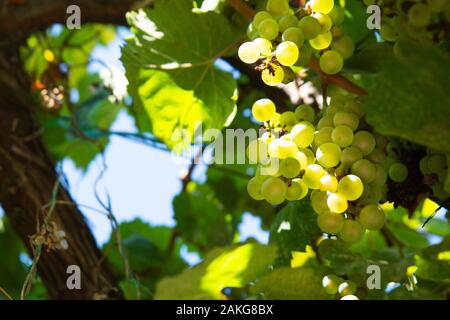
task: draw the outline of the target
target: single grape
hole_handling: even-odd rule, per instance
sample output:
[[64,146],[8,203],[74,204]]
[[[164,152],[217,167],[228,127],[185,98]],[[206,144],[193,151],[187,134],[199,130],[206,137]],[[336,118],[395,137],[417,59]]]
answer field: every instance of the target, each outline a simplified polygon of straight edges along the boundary
[[276,111],[276,107],[275,104],[269,99],[266,98],[258,100],[253,104],[252,109],[252,113],[255,119],[258,121],[262,122],[267,121],[273,117]]
[[343,148],[349,146],[353,141],[354,136],[353,134],[353,130],[349,127],[345,125],[340,125],[333,129],[331,137],[333,142],[337,144],[339,147]]
[[323,232],[331,234],[335,234],[339,233],[342,229],[344,225],[344,220],[345,220],[343,216],[339,214],[335,214],[327,212],[324,212],[317,217],[317,223],[319,227]]
[[259,35],[257,29],[252,25],[254,24],[249,24],[249,25],[246,31],[247,38],[251,40],[256,39]]
[[319,189],[320,187],[320,180],[323,176],[327,174],[327,173],[320,165],[316,164],[309,164],[305,169],[303,180],[310,189]]
[[314,211],[318,214],[322,214],[329,211],[328,207],[326,203],[327,197],[327,193],[323,191],[314,190],[311,194],[310,198],[311,202],[311,206]]
[[301,168],[300,163],[294,158],[289,158],[291,157],[287,158],[286,158],[281,161],[280,166],[281,174],[285,177],[289,179],[290,179],[294,178],[298,176],[301,170]]
[[[300,47],[303,45],[304,41],[304,37],[303,32],[300,28],[296,27],[290,27],[283,32],[282,37],[282,41],[289,41],[294,43],[298,46],[296,47]],[[301,52],[300,50],[299,54],[299,56]]]
[[297,122],[296,117],[294,112],[290,111],[285,111],[287,112],[283,112],[280,116],[280,126],[284,129],[288,131],[290,131],[292,128]]
[[308,2],[311,7],[313,11],[322,13],[323,14],[327,14],[331,12],[334,6],[334,0],[311,0]]
[[427,167],[430,173],[438,174],[440,172],[446,168],[446,159],[444,155],[442,154],[432,154],[426,157],[427,161]]
[[370,132],[364,131],[360,131],[356,133],[355,133],[353,141],[352,146],[356,147],[361,150],[364,156],[368,155],[375,149],[376,145],[376,141],[374,137]]
[[357,161],[352,165],[351,170],[352,174],[353,174],[357,176],[365,183],[369,183],[375,180],[376,176],[376,168],[374,164],[370,161],[366,159],[362,159]]
[[262,141],[258,139],[255,139],[250,142],[247,148],[246,153],[250,164],[254,164],[259,163],[266,159],[268,155],[268,148],[267,144]]
[[338,5],[335,5],[329,14],[328,14],[331,19],[333,25],[340,25],[343,23],[344,19],[344,9]]
[[299,50],[297,46],[294,42],[288,41],[286,41],[279,44],[276,50],[276,57],[279,63],[280,63],[285,66],[290,66],[294,65],[297,61],[299,56]]
[[291,138],[294,143],[300,148],[305,148],[309,146],[313,142],[314,138],[315,131],[314,127],[311,123],[304,121],[302,121],[294,126],[291,131]]
[[326,168],[331,168],[337,166],[339,163],[341,155],[341,150],[337,144],[329,142],[327,142],[318,147],[317,151],[316,152],[316,157],[319,164]]
[[261,75],[263,82],[270,86],[275,86],[281,84],[284,78],[284,72],[282,67],[277,65],[271,65],[271,70],[267,68],[263,70]]
[[338,234],[341,239],[348,244],[351,245],[355,244],[361,241],[364,235],[365,231],[362,227],[358,221],[352,220],[345,220],[344,225],[342,229]]
[[271,14],[274,16],[281,16],[286,15],[289,11],[289,5],[288,0],[268,0],[266,6],[266,10]]
[[277,177],[281,176],[280,163],[281,162],[279,158],[271,157],[266,159],[261,163],[260,170],[260,174],[270,176]]
[[366,205],[361,211],[359,215],[359,221],[362,227],[369,230],[378,230],[382,228],[385,222],[385,215],[382,209],[377,205]]
[[328,74],[336,74],[340,72],[343,67],[343,59],[341,55],[336,51],[335,50],[331,50],[326,52],[319,58],[319,63],[321,70]]
[[322,285],[327,293],[331,295],[337,294],[339,285],[344,281],[343,279],[335,275],[326,275],[322,280]]
[[398,36],[398,34],[395,29],[392,25],[392,23],[388,21],[387,21],[383,23],[382,24],[380,30],[380,34],[383,40],[392,42],[397,40]]
[[302,148],[300,151],[306,156],[307,160],[307,165],[309,165],[314,164],[316,159],[315,160],[315,156],[313,152],[308,148]]
[[386,161],[386,154],[380,149],[377,148],[369,154],[366,158],[371,161],[378,164],[384,164]]
[[308,188],[304,182],[300,179],[293,179],[290,184],[290,185],[287,186],[287,190],[286,199],[290,201],[293,201],[302,199],[306,196],[308,192]]
[[252,198],[255,200],[262,200],[265,198],[264,197],[261,192],[262,183],[261,182],[257,177],[254,177],[250,179],[247,184],[247,191],[251,198]]
[[314,13],[312,16],[318,20],[321,25],[321,33],[323,33],[331,30],[332,24],[331,17],[330,19],[329,15],[318,13]]
[[272,15],[266,11],[261,11],[257,13],[256,13],[254,17],[252,22],[252,26],[256,29],[258,29],[260,23],[265,20],[268,19],[273,19]]
[[285,201],[286,198],[287,188],[286,184],[280,179],[276,177],[270,177],[263,183],[261,189],[261,193],[266,201],[273,205],[278,205]]
[[325,127],[334,127],[333,116],[326,115],[321,118],[318,123],[317,126],[318,129],[321,129]]
[[259,51],[260,55],[267,56],[271,55],[272,51],[272,45],[270,41],[266,39],[262,38],[257,38],[252,41],[252,42],[254,45]]
[[362,105],[358,100],[354,99],[348,99],[345,103],[343,108],[346,112],[350,112],[355,114],[360,117],[363,117],[365,113]]
[[430,8],[424,4],[420,3],[416,3],[409,9],[408,14],[408,20],[411,25],[418,27],[426,27],[430,22],[432,13],[431,12]]
[[239,58],[245,63],[248,64],[252,64],[256,62],[260,57],[260,51],[259,51],[257,46],[252,42],[245,42],[239,47],[238,54]]
[[315,38],[320,32],[322,28],[322,27],[318,20],[311,16],[306,16],[302,18],[301,18],[298,24],[298,26],[303,32],[305,39],[309,40]]
[[315,117],[315,113],[314,109],[310,106],[305,104],[302,104],[296,108],[294,112],[296,117],[298,121],[306,121],[312,123],[314,122]]
[[350,174],[344,177],[340,180],[338,184],[337,191],[344,196],[347,200],[352,201],[356,200],[362,196],[364,188],[362,181],[358,176]]
[[338,182],[335,176],[328,174],[327,174],[320,179],[320,189],[321,191],[336,192],[338,187]]
[[[311,47],[317,50],[323,50],[329,47],[332,41],[332,37],[331,32],[327,31],[323,33],[321,33],[314,38],[310,40],[309,41],[310,46],[311,44]],[[334,63],[336,63],[340,60],[337,59],[340,57],[342,59],[340,56],[335,58]],[[327,66],[330,66],[330,63],[328,62]],[[341,66],[339,70],[343,68]],[[329,57],[326,59],[330,59]]]
[[339,193],[332,193],[328,195],[327,202],[328,208],[329,208],[331,212],[338,213],[342,213],[346,211],[348,207],[348,203],[346,198],[343,194]]
[[353,55],[355,49],[355,45],[352,39],[348,36],[344,36],[332,42],[331,47],[332,49],[336,51],[341,55],[343,59],[347,59]]
[[332,142],[331,133],[332,135],[333,127],[323,127],[323,128],[316,132],[316,134],[314,140],[314,145],[318,147],[325,143],[330,142]]
[[281,139],[276,139],[271,142],[268,146],[268,153],[270,157],[276,157],[274,158],[284,159],[290,157],[294,157],[298,150],[298,149],[295,143],[279,138]]
[[304,152],[297,150],[294,156],[294,158],[299,162],[301,170],[304,170],[308,164],[308,160],[307,157]]
[[283,32],[289,28],[293,27],[297,27],[298,23],[298,20],[296,16],[294,15],[285,15],[287,16],[283,16],[279,21],[279,26],[280,32]]
[[376,176],[372,183],[373,184],[377,186],[383,186],[386,182],[388,177],[388,173],[387,172],[383,166],[377,163],[375,164],[376,170]]
[[271,19],[265,19],[259,24],[258,28],[258,32],[261,37],[266,39],[269,40],[273,40],[277,37],[279,32],[279,28],[278,24],[275,20]]
[[305,66],[310,62],[312,55],[312,48],[306,43],[305,43],[301,46],[299,54],[299,58],[295,65],[298,66]]
[[343,296],[340,300],[359,300],[359,298],[357,296],[353,295],[347,295]]
[[356,292],[356,285],[351,281],[347,280],[347,281],[342,282],[339,286],[338,290],[339,294],[343,297],[345,296],[352,295]]
[[388,173],[391,180],[398,183],[402,182],[406,180],[408,176],[408,169],[405,164],[399,163],[393,163],[389,168],[389,169]]
[[269,121],[272,128],[280,127],[280,120],[281,114],[277,112],[270,118],[270,120]]
[[334,115],[333,120],[334,126],[340,126],[344,125],[349,127],[354,131],[358,128],[359,124],[359,118],[355,114],[347,112],[339,111]]

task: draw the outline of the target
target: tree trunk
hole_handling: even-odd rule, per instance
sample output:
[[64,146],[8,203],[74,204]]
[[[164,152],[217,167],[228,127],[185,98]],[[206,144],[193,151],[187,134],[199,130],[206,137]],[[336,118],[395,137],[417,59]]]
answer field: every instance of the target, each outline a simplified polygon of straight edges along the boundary
[[[42,209],[52,200],[52,192],[58,178],[54,165],[47,152],[39,133],[39,127],[34,118],[33,105],[30,94],[31,87],[19,61],[18,48],[1,46],[0,52],[0,201],[14,229],[26,245],[31,257],[32,251],[29,238],[36,233],[38,224],[42,225],[46,210]],[[68,250],[57,249],[48,251],[44,245],[38,265],[37,270],[51,297],[55,299],[67,299],[122,298],[121,293],[114,278],[106,265],[105,261],[83,216],[74,203],[73,205],[57,205],[52,214],[51,219],[59,229],[65,232],[68,245]],[[66,271],[69,265],[77,265],[81,270],[81,289],[69,290],[66,283],[69,276]],[[73,203],[72,198],[61,185],[55,199]]]

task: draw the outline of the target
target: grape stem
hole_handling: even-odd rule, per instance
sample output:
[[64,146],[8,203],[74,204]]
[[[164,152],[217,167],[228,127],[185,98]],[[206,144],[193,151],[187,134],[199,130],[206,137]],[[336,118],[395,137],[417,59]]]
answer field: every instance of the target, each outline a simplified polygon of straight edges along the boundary
[[[312,70],[319,74],[324,82],[323,85],[328,84],[333,84],[342,88],[351,93],[354,93],[358,95],[366,95],[368,94],[366,90],[360,87],[344,77],[338,74],[334,75],[330,75],[323,73],[320,68],[318,60],[314,58],[311,58],[309,66]],[[227,0],[227,3],[236,11],[242,16],[250,22],[253,18],[255,12],[252,7],[247,4],[241,0]]]

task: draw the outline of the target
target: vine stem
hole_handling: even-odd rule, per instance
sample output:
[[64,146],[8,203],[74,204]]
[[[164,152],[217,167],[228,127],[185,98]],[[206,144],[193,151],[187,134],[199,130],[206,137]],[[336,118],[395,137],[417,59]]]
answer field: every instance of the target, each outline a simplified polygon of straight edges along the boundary
[[[323,84],[333,84],[342,88],[349,92],[354,93],[358,95],[363,95],[363,96],[368,94],[366,90],[360,87],[341,75],[340,74],[332,75],[324,74],[320,68],[318,60],[314,58],[311,58],[308,67],[320,75],[323,80]],[[227,0],[227,3],[235,10],[239,13],[246,19],[250,22],[253,18],[256,12],[248,4],[241,0]]]

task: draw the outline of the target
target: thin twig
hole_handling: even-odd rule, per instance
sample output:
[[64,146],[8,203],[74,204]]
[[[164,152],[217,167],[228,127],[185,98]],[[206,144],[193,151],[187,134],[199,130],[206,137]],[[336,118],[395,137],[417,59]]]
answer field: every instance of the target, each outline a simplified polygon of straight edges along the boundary
[[4,294],[2,295],[4,295],[10,300],[14,300],[11,295],[9,295],[7,291],[0,286],[0,292]]

